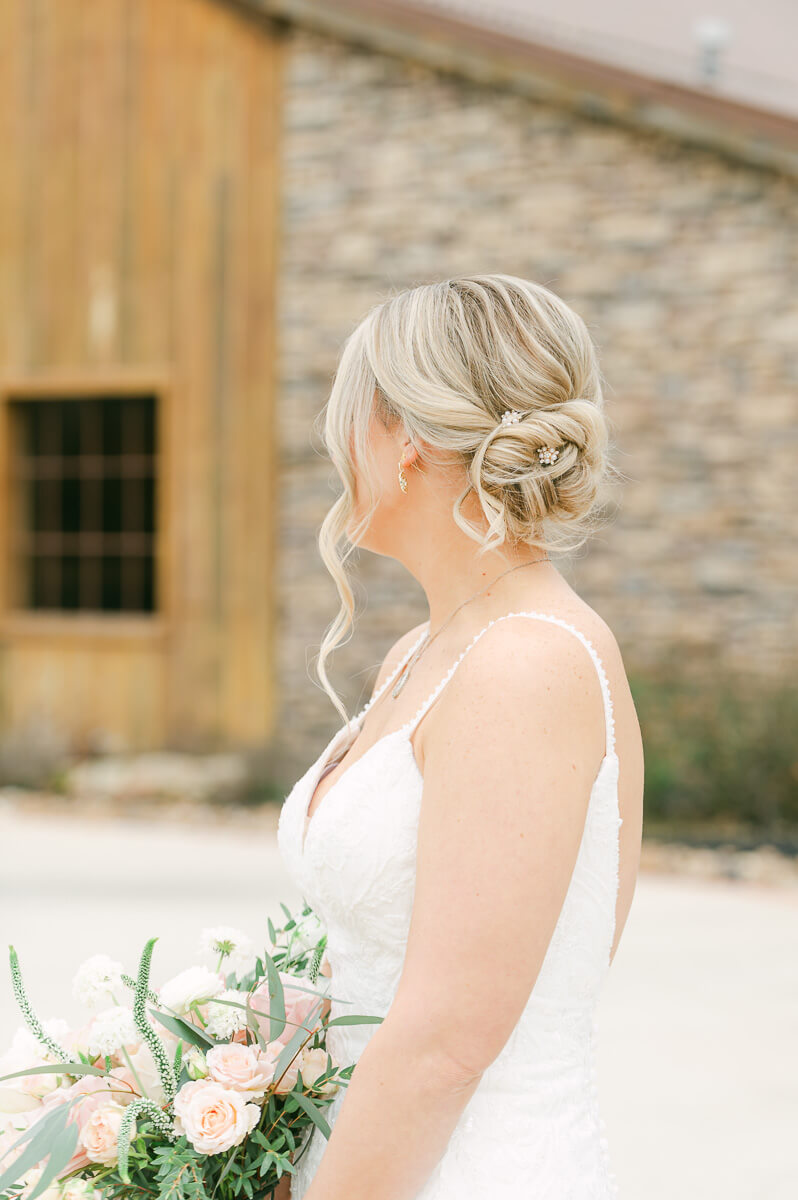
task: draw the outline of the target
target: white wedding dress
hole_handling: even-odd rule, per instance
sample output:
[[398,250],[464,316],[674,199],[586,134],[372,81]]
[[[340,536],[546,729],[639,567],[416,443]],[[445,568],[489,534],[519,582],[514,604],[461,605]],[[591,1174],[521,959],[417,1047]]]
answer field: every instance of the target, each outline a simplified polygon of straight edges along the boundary
[[[515,611],[495,620],[523,617],[554,622],[578,636],[591,655],[600,679],[606,722],[606,751],[591,791],[582,839],[569,887],[540,972],[520,1019],[465,1107],[439,1161],[414,1200],[609,1200],[618,1194],[597,1099],[596,1066],[596,1003],[608,966],[615,925],[619,854],[618,765],[611,694],[604,666],[590,640],[570,623],[546,613]],[[292,789],[282,805],[278,828],[278,848],[290,875],[327,930],[333,997],[331,1016],[354,1013],[386,1016],[400,980],[414,895],[417,830],[423,782],[411,741],[412,733],[473,645],[496,623],[492,621],[477,634],[409,722],[377,740],[334,782],[307,823],[306,812],[321,776],[334,765],[348,726],[343,726]],[[355,1062],[379,1024],[330,1027],[327,1046],[340,1063]],[[298,1158],[291,1200],[303,1200],[328,1143],[316,1128]],[[426,633],[426,627],[410,652],[353,721],[359,728],[366,712],[398,675]],[[331,1128],[347,1094],[343,1087],[324,1111]]]

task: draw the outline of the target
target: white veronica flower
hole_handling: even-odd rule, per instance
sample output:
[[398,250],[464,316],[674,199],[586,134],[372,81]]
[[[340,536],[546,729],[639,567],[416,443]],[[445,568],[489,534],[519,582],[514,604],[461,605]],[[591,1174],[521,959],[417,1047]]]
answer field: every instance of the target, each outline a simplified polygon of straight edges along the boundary
[[123,965],[102,953],[89,958],[83,963],[74,976],[72,985],[73,995],[82,1003],[90,1007],[94,1007],[103,1002],[113,998],[114,991],[122,987]]
[[200,935],[200,950],[211,955],[215,962],[221,954],[225,959],[221,969],[228,969],[242,975],[254,966],[256,956],[251,939],[243,932],[234,927],[226,926],[205,928]]
[[[245,1009],[237,1008],[227,1004],[219,1004],[212,1001],[208,1005],[206,1021],[207,1032],[213,1037],[220,1039],[229,1039],[238,1031],[247,1027],[247,1015]],[[233,1001],[244,1005],[247,996],[246,992],[233,989],[227,989],[217,999]]]
[[113,1055],[123,1046],[138,1042],[140,1038],[133,1019],[132,1011],[124,1006],[115,1006],[101,1012],[93,1019],[88,1034],[88,1053],[93,1056]]
[[179,1015],[187,1013],[193,1003],[209,999],[219,994],[224,988],[224,983],[215,972],[201,966],[194,966],[185,970],[163,985],[158,993],[160,1004]]

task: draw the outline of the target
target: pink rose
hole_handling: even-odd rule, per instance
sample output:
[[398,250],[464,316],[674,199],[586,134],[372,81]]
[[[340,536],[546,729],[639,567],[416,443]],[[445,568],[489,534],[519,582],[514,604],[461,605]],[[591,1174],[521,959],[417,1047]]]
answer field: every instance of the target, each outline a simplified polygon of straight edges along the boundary
[[184,1134],[197,1152],[210,1155],[223,1152],[241,1143],[258,1121],[261,1111],[258,1105],[246,1102],[240,1093],[207,1079],[203,1079],[184,1084],[177,1094],[174,1104],[176,1131]]
[[[284,989],[286,1021],[284,1028],[273,1040],[286,1045],[302,1024],[306,1027],[308,1034],[320,1026],[321,1013],[317,1014],[312,1027],[307,1023],[312,1010],[319,1005],[321,998],[313,993],[292,986],[293,976],[283,972],[279,972]],[[270,1024],[269,1020],[270,1004],[268,981],[264,979],[250,997],[250,1005],[256,1014],[256,1018],[261,1035],[266,1041],[270,1040],[269,1032]]]
[[116,1102],[111,1102],[91,1112],[80,1131],[80,1140],[90,1161],[107,1164],[116,1162],[118,1157],[117,1145],[119,1129],[125,1108]]
[[282,1043],[272,1042],[264,1053],[255,1047],[232,1043],[213,1047],[205,1053],[208,1076],[212,1081],[233,1089],[250,1098],[262,1097],[271,1083],[277,1058],[283,1047]]

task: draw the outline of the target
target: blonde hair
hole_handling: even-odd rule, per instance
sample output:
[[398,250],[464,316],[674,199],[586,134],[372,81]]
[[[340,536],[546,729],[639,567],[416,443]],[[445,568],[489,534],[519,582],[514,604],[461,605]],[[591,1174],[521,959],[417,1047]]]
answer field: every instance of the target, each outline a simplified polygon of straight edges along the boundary
[[[399,419],[419,450],[419,464],[424,465],[425,443],[462,464],[466,481],[452,509],[453,520],[476,542],[479,555],[508,541],[548,550],[572,551],[583,545],[599,523],[596,513],[601,481],[615,471],[609,460],[610,440],[596,350],[583,319],[559,297],[541,284],[501,273],[460,276],[404,290],[375,305],[352,332],[343,347],[328,401],[322,413],[324,445],[344,487],[322,523],[318,540],[321,556],[337,587],[342,606],[322,639],[316,668],[319,680],[346,724],[350,720],[328,678],[324,664],[353,626],[354,596],[344,564],[356,546],[345,531],[353,510],[356,477],[352,455],[362,467],[359,478],[368,493],[369,509],[352,536],[356,540],[371,520],[381,488],[368,452],[367,429],[376,411],[387,428]],[[473,491],[489,524],[485,532],[469,523],[462,512],[462,502]],[[536,452],[545,445],[561,448],[555,464],[543,466]],[[500,419],[507,408],[522,412],[519,422],[503,425]],[[343,554],[338,542],[348,542]]]

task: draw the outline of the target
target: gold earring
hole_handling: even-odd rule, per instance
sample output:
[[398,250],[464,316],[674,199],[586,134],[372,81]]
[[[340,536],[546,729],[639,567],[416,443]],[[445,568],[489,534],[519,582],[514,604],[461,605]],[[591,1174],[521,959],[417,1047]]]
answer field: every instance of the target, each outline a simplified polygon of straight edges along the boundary
[[399,463],[398,477],[401,489],[403,493],[406,493],[408,486],[407,479],[404,473],[402,460],[400,458]]

